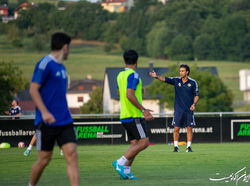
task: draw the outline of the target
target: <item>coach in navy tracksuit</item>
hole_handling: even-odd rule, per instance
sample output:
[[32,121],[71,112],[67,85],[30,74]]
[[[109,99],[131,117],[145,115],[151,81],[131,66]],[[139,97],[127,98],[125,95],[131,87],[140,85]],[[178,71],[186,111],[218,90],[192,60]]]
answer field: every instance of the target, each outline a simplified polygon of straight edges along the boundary
[[178,146],[179,135],[179,131],[181,127],[186,127],[187,129],[187,148],[186,152],[192,152],[191,145],[193,133],[192,135],[192,129],[195,124],[194,116],[193,112],[199,99],[198,88],[196,81],[188,77],[190,73],[190,69],[188,65],[183,64],[179,66],[179,71],[180,77],[165,77],[159,76],[154,72],[150,72],[150,76],[155,78],[161,81],[163,81],[174,86],[175,88],[174,114],[173,123],[172,123],[174,127],[174,152],[178,152],[179,151]]

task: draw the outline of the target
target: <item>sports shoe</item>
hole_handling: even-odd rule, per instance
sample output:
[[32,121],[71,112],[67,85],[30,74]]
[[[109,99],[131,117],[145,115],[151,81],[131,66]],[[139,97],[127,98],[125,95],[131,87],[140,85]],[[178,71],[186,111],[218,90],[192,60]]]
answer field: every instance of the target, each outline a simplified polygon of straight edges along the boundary
[[174,152],[179,152],[179,148],[176,146],[175,145],[173,153]]
[[31,150],[27,149],[26,149],[23,154],[25,155],[23,156],[29,156],[31,152]]
[[193,152],[191,147],[187,147],[186,152]]
[[129,178],[127,179],[133,180],[137,180],[141,178],[135,176],[131,173],[125,175]]
[[112,161],[112,165],[116,171],[120,176],[121,179],[128,179],[127,175],[124,173],[124,166],[123,165],[119,165],[117,161],[117,160],[113,162]]
[[60,150],[60,155],[63,156],[64,156],[64,154],[62,150]]

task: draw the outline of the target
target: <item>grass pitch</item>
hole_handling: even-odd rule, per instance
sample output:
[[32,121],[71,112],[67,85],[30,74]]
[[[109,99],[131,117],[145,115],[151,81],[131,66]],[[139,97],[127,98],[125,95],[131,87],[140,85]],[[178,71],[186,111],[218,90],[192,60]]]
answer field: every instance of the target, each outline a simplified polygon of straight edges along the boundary
[[[132,170],[135,175],[141,178],[140,180],[120,180],[117,174],[113,169],[111,165],[112,161],[120,157],[127,149],[129,145],[86,145],[78,147],[81,183],[81,185],[90,186],[100,185],[115,186],[135,185],[136,186],[173,186],[181,186],[185,185],[192,186],[221,186],[229,186],[236,185],[236,180],[232,180],[228,179],[223,181],[218,182],[210,181],[209,178],[222,178],[227,177],[245,167],[245,170],[238,174],[239,177],[245,173],[249,178],[249,182],[243,181],[243,178],[238,181],[238,186],[249,185],[250,179],[250,143],[225,143],[223,144],[193,144],[194,153],[185,153],[185,146],[180,146],[180,153],[172,153],[173,146],[163,145],[164,144],[151,146],[140,154],[139,154],[134,163]],[[29,157],[24,157],[23,154],[24,149],[12,148],[10,149],[0,149],[0,185],[9,186],[14,186],[27,185],[29,175],[31,167],[36,159],[37,153],[35,149]],[[64,186],[69,185],[68,179],[66,173],[65,159],[59,155],[59,149],[55,147],[52,161],[45,170],[38,185],[54,186]]]

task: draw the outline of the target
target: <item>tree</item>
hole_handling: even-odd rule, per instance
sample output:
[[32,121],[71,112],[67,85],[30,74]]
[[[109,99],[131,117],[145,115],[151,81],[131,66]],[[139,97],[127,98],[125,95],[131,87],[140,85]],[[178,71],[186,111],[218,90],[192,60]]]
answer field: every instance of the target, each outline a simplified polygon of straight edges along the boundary
[[[193,67],[192,66],[190,76],[197,81],[199,88],[199,95],[200,99],[197,105],[196,111],[201,112],[215,112],[232,111],[232,106],[233,96],[230,90],[229,91],[218,76],[214,75],[207,71],[201,71],[197,70],[197,67]],[[152,84],[147,87],[146,91],[152,96],[156,98],[160,98],[160,104],[162,104],[168,108],[173,108],[174,104],[174,89],[172,85],[167,85],[157,80],[155,80]],[[170,73],[167,74],[168,77],[178,76],[177,73],[180,67],[176,66],[172,66],[170,69]]]
[[24,79],[23,79],[21,70],[17,67],[13,65],[10,63],[0,62],[0,96],[0,112],[1,114],[5,111],[9,109],[9,106],[12,100],[16,93],[24,87]]
[[167,49],[166,53],[170,56],[171,59],[182,60],[189,60],[193,59],[193,55],[192,42],[191,38],[187,35],[178,34],[171,42],[171,43]]
[[17,3],[18,5],[22,4],[26,2],[28,2],[28,0],[18,0]]
[[206,34],[203,34],[195,38],[195,40],[193,44],[194,52],[194,57],[197,59],[202,60],[209,59],[211,52],[212,48],[213,50],[214,44],[213,46],[213,41],[210,36]]
[[244,39],[243,37],[242,39],[239,43],[238,52],[240,56],[240,60],[245,61],[250,61],[250,34],[246,34],[248,35],[245,35]]
[[8,5],[8,0],[0,0],[0,5],[4,5],[4,4]]
[[67,7],[67,8],[64,12],[61,18],[61,24],[63,29],[70,34],[75,37],[81,37],[82,39],[97,40],[101,38],[103,32],[104,24],[108,19],[108,12],[102,8],[100,4],[87,2],[88,1],[80,1],[80,2],[72,4],[71,6]]
[[103,102],[103,98],[102,96],[103,92],[103,88],[98,87],[97,89],[90,93],[90,100],[79,109],[81,109],[81,113],[84,114],[96,114],[103,113],[103,106],[102,108]]
[[147,37],[147,54],[151,57],[157,57],[155,58],[162,57],[166,57],[168,56],[164,54],[164,48],[170,44],[172,39],[175,35],[175,32],[170,29],[166,26],[165,22],[157,22],[153,27],[151,31],[147,34],[146,39]]
[[229,60],[239,60],[239,55],[237,52],[237,46],[238,48],[240,42],[245,36],[248,32],[248,28],[247,23],[244,17],[240,15],[234,15],[234,14],[230,16],[227,16],[221,25],[221,36],[223,36],[220,40],[222,48],[222,53],[223,51],[226,55],[226,58]]

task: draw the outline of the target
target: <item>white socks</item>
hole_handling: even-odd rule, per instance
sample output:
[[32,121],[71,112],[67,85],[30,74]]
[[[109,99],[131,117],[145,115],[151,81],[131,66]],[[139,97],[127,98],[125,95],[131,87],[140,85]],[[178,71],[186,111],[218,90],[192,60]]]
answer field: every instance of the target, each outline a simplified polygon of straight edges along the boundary
[[30,150],[32,150],[32,145],[29,145],[27,149]]
[[[177,147],[178,147],[178,141],[174,141],[174,146]],[[190,141],[187,142],[187,147],[190,147],[192,142]]]
[[120,165],[124,165],[129,162],[128,161],[126,158],[126,157],[122,156],[121,158],[117,160],[118,164]]
[[174,146],[177,147],[178,147],[178,141],[174,141]]

